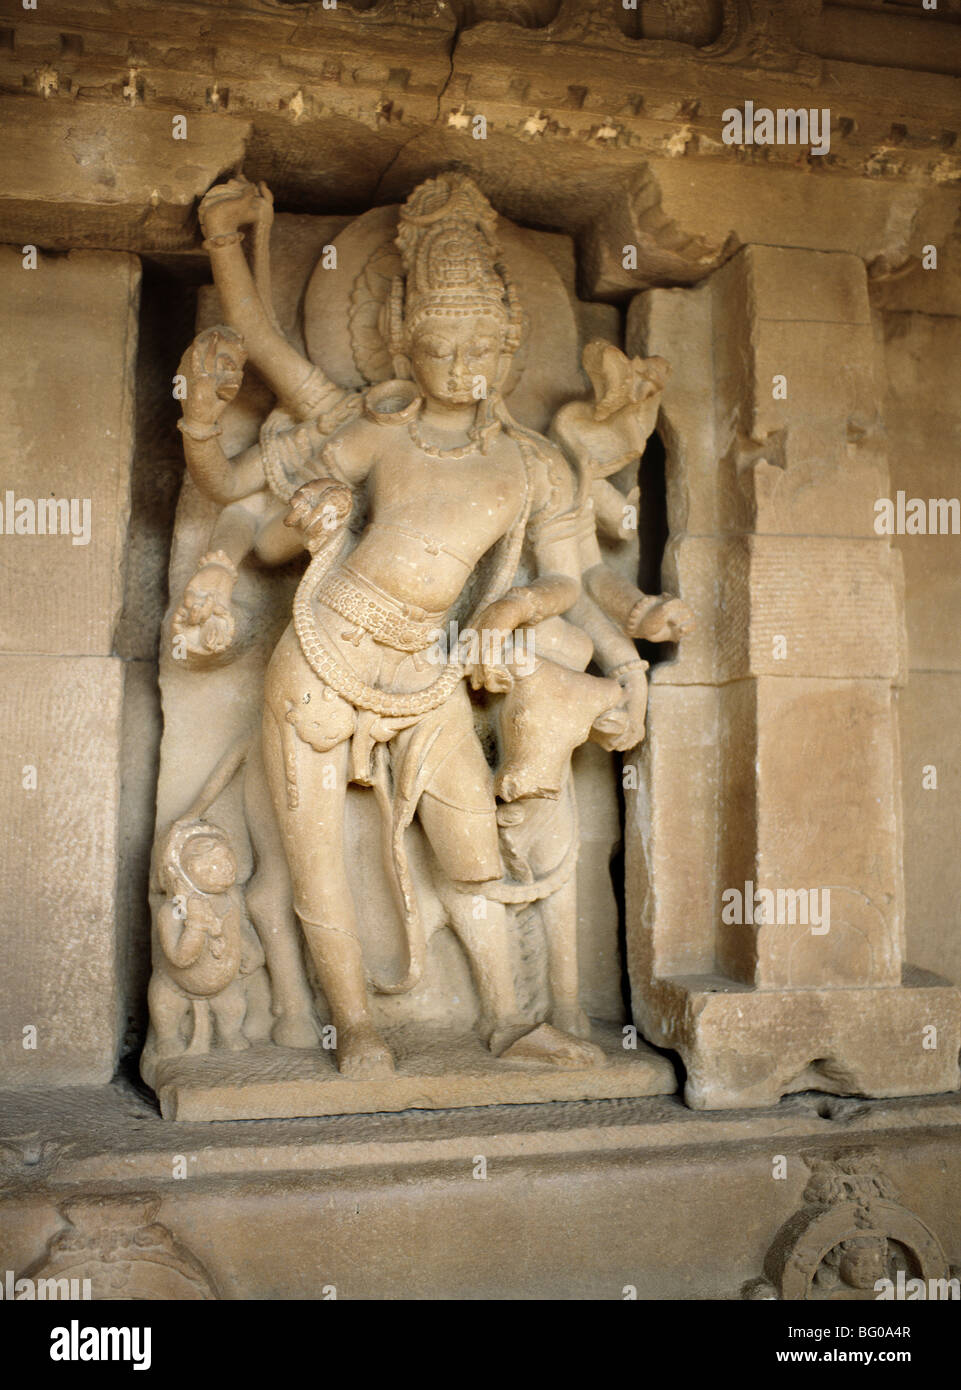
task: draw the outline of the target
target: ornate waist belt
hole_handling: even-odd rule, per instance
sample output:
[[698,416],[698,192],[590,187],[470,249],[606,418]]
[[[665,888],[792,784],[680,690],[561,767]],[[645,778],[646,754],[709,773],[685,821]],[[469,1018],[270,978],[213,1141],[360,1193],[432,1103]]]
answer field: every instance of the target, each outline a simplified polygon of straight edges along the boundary
[[350,622],[363,629],[380,642],[399,652],[421,652],[436,642],[444,613],[433,614],[395,599],[345,566],[341,566],[331,570],[322,578],[314,591],[314,597]]

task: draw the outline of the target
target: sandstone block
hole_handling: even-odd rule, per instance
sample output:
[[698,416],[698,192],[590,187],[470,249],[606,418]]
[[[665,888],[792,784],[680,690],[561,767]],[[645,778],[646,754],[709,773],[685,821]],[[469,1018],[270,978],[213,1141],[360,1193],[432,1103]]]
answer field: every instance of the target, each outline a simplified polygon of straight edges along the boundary
[[36,270],[26,269],[16,248],[0,248],[0,301],[8,328],[0,346],[0,370],[10,405],[0,420],[0,446],[5,462],[0,533],[0,583],[15,600],[4,605],[0,625],[0,650],[105,655],[111,652],[122,599],[124,551],[129,512],[134,356],[136,351],[139,266],[133,256],[111,253],[73,252],[66,257],[40,257]]
[[956,753],[957,712],[961,702],[961,673],[914,671],[898,699],[905,834],[904,840],[905,910],[909,958],[924,968],[937,971],[957,984],[961,984],[961,857],[957,854],[961,836],[961,767]]
[[118,659],[4,655],[0,657],[0,687],[5,717],[2,784],[6,790],[6,832],[0,845],[0,1021],[0,1074],[3,1086],[16,1087],[106,1083],[113,1075],[120,1033],[120,951],[117,935],[117,878],[119,857],[120,733],[124,666]]

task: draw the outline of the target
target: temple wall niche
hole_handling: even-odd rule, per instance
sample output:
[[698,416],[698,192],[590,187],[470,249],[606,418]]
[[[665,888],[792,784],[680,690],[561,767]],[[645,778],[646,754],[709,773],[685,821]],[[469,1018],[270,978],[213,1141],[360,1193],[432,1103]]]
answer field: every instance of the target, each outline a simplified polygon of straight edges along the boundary
[[[147,921],[144,898],[160,716],[156,687],[156,645],[166,588],[165,570],[173,508],[182,468],[168,384],[170,366],[191,331],[196,282],[204,273],[200,260],[182,256],[175,271],[149,260],[135,380],[123,388],[136,398],[125,406],[138,442],[125,484],[107,500],[94,494],[96,515],[109,521],[124,552],[98,581],[113,593],[114,633],[82,638],[110,662],[102,669],[122,675],[121,741],[102,756],[119,758],[124,798],[117,834],[120,869],[108,900],[118,914],[118,940],[105,944],[113,993],[107,1028],[91,1076],[109,1073],[122,1051],[139,1047],[143,1036]],[[918,964],[959,979],[952,847],[957,836],[950,785],[961,745],[948,714],[955,701],[954,633],[938,616],[948,610],[959,583],[951,537],[905,537],[895,542],[904,557],[910,678],[898,701],[904,767],[906,907],[909,954]],[[906,305],[926,301],[927,283],[922,291],[903,292],[882,320],[887,373],[885,419],[892,474],[890,491],[950,496],[950,442],[957,433],[957,415],[949,379],[958,340],[956,317],[911,311]],[[63,279],[124,266],[139,274],[131,257],[75,253],[67,258],[44,258],[44,268]],[[711,507],[709,488],[671,499],[675,554],[678,525],[695,533],[714,524],[709,516],[691,516],[690,507]],[[685,343],[696,356],[699,332],[693,307],[700,292],[673,291]],[[49,642],[64,660],[77,640],[68,607],[57,607]],[[101,320],[112,314],[117,352],[132,328],[127,309],[103,300]],[[584,304],[584,332],[613,331],[610,306]],[[686,726],[702,729],[705,738],[721,737],[714,713],[692,710]],[[19,395],[39,417],[45,411],[41,380],[35,377]],[[678,972],[705,966],[693,937],[675,963]],[[939,791],[921,790],[921,769],[931,763],[938,768]],[[563,274],[573,277],[571,251],[556,237]],[[11,633],[7,643],[30,650],[37,628],[33,621],[29,638]],[[694,687],[682,698],[704,704],[708,693]],[[37,824],[35,844],[47,846],[50,830]],[[18,255],[10,251],[10,276],[22,276]],[[18,883],[8,912],[15,916],[22,893]],[[57,911],[58,932],[68,935],[65,915]],[[671,410],[661,425],[671,443]],[[582,890],[585,903],[593,890],[588,880]],[[37,676],[18,676],[26,689]],[[84,614],[99,611],[94,603],[83,604]],[[90,399],[87,387],[79,388],[78,399]],[[15,1009],[32,1011],[18,996]],[[34,737],[24,723],[25,745]],[[677,891],[690,892],[691,877]],[[119,608],[116,585],[124,583]],[[93,553],[101,540],[95,527]]]
[[[167,1124],[134,1076],[146,1032],[150,953],[149,870],[157,809],[174,816],[202,770],[188,735],[178,777],[157,780],[163,722],[157,664],[163,616],[196,557],[172,542],[185,465],[170,380],[197,327],[221,320],[196,211],[205,192],[235,173],[267,182],[277,201],[275,236],[297,223],[326,243],[350,218],[403,201],[420,182],[452,169],[469,174],[501,215],[541,242],[575,300],[583,342],[606,336],[632,353],[663,352],[674,368],[658,422],[669,525],[661,579],[696,608],[699,629],[652,671],[647,779],[625,797],[635,856],[627,871],[636,1000],[654,973],[675,982],[635,1018],[655,1038],[689,983],[715,1022],[742,989],[768,1012],[713,1027],[705,1047],[749,1069],[782,1041],[816,987],[780,1001],[784,960],[732,931],[717,950],[719,891],[773,868],[787,884],[839,865],[852,886],[875,885],[885,908],[881,947],[906,936],[904,958],[961,986],[961,536],[874,536],[874,497],[958,497],[961,243],[959,239],[961,0],[755,0],[384,0],[138,0],[41,0],[34,12],[11,0],[0,23],[0,273],[2,411],[0,497],[91,500],[91,542],[0,534],[0,810],[0,1250],[12,1270],[44,1270],[63,1235],[114,1259],[116,1224],[189,1249],[219,1298],[314,1299],[328,1281],[342,1298],[577,1298],[732,1299],[766,1270],[773,1238],[805,1206],[810,1156],[875,1143],[906,1207],[934,1231],[952,1268],[961,1265],[961,1095],[940,1093],[875,1100],[839,1092],[820,1046],[797,1058],[794,1093],[721,1115],[696,1111],[670,1091],[684,1072],[665,1051],[666,1093],[639,1101],[487,1104],[465,1109],[195,1125]],[[584,835],[579,894],[581,941],[590,941],[602,896],[602,941],[580,961],[584,1004],[616,1034],[627,1017],[613,887],[624,874],[611,761],[592,748],[576,753]],[[832,107],[832,151],[822,160],[792,146],[733,148],[721,143],[722,112],[750,98],[769,107]],[[880,1038],[907,1027],[885,951],[878,954]],[[838,988],[829,1004],[866,1029],[855,989]],[[772,664],[771,638],[789,626],[791,663]],[[639,866],[637,826],[656,839],[648,863]],[[772,401],[770,377],[789,374],[788,402]],[[821,829],[820,863],[796,830]],[[475,1155],[490,1157],[490,1181],[475,1181]],[[882,1083],[904,1060],[879,1053]],[[172,139],[172,118],[186,114],[188,139]],[[40,248],[37,271],[23,269],[26,244]],[[772,1181],[772,1155],[786,1158],[786,1181]],[[808,1038],[819,1043],[826,1026],[807,1015]],[[848,798],[832,797],[828,767]]]

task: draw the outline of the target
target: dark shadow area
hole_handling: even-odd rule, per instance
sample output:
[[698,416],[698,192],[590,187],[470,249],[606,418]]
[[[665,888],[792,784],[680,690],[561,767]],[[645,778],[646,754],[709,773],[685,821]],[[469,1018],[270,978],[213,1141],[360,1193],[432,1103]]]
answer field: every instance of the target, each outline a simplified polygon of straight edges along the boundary
[[[637,578],[638,589],[647,594],[659,594],[661,590],[661,572],[665,548],[669,536],[666,489],[666,450],[660,434],[655,430],[650,437],[640,462],[637,476],[639,489],[638,522],[639,556]],[[619,926],[618,939],[621,967],[621,992],[627,1017],[631,1017],[630,1002],[631,996],[627,962],[625,886],[626,862],[625,844],[623,836],[610,862],[610,871],[618,910]],[[639,654],[653,666],[674,657],[676,644],[639,641],[637,645]],[[624,827],[626,814],[623,778],[617,777],[620,823]]]
[[121,764],[120,851],[117,876],[118,936],[124,1004],[121,1070],[134,1072],[146,1034],[150,951],[149,869],[153,835],[162,720],[158,682],[158,654],[161,626],[168,599],[167,576],[174,520],[185,466],[177,424],[181,408],[173,395],[173,382],[184,348],[193,338],[198,286],[211,278],[205,256],[143,257],[135,383],[134,444],[123,603],[114,639],[114,652],[124,660],[124,695]]
[[556,18],[561,6],[561,0],[450,0],[451,7],[456,17],[459,29],[467,29],[485,22],[506,22],[530,29],[546,27]]
[[[638,472],[639,495],[639,514],[638,518],[639,552],[638,587],[646,594],[656,595],[662,592],[662,568],[664,552],[669,536],[666,488],[666,450],[660,434],[656,430],[649,438]],[[676,654],[676,644],[639,641],[638,646],[639,654],[653,666],[673,659]]]

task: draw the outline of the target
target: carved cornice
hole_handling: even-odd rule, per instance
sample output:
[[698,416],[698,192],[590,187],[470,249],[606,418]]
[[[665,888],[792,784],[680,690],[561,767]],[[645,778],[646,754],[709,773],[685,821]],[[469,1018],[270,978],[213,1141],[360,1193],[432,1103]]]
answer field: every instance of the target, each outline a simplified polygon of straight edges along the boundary
[[[241,165],[252,177],[267,178],[287,207],[351,209],[404,196],[412,179],[457,164],[494,183],[509,214],[515,173],[530,193],[523,216],[580,233],[596,223],[624,187],[642,188],[636,240],[650,246],[650,275],[660,283],[696,280],[723,256],[729,228],[658,208],[657,188],[702,175],[711,188],[720,176],[753,198],[759,175],[808,180],[814,201],[822,180],[856,178],[902,202],[908,190],[939,198],[961,188],[960,79],[945,72],[953,62],[961,73],[961,18],[956,5],[934,12],[885,14],[872,0],[687,0],[681,5],[644,0],[631,12],[603,0],[451,0],[378,0],[372,7],[325,9],[320,0],[170,0],[163,5],[133,0],[119,11],[107,0],[47,0],[35,11],[16,11],[0,32],[0,103],[9,135],[0,154],[0,238],[16,238],[32,217],[38,243],[186,250],[194,240],[191,210],[197,197],[220,173]],[[831,152],[818,158],[799,145],[738,147],[723,143],[724,111],[750,100],[761,106],[831,108]],[[193,118],[189,143],[174,145],[169,124],[177,114]],[[600,277],[615,292],[646,282],[606,272]],[[74,157],[60,174],[55,151],[66,147]],[[477,116],[484,118],[486,140],[473,137]]]

